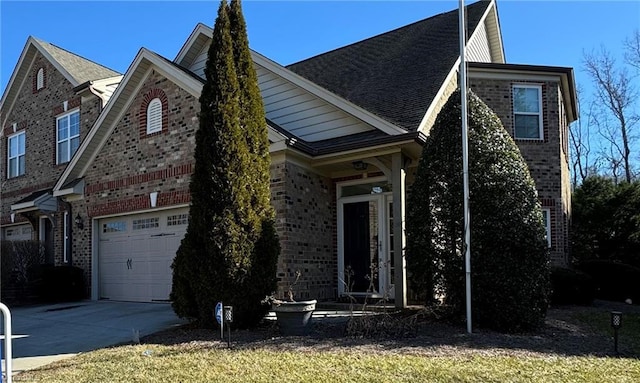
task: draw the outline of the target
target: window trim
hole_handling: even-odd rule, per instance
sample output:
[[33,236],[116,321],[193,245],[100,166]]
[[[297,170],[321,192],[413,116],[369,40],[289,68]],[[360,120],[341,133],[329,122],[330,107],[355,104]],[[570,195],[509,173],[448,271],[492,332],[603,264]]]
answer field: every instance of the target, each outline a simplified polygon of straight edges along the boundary
[[[548,248],[551,248],[551,209],[547,208],[542,208],[543,219],[543,223],[545,223],[545,231],[547,244]],[[545,218],[546,216],[546,221],[544,220]]]
[[[529,141],[540,141],[544,140],[543,112],[542,89],[542,85],[538,84],[512,84],[512,96],[513,100],[512,104],[513,108],[513,131],[514,139],[518,140]],[[517,112],[515,109],[515,99],[514,95],[516,88],[532,89],[536,89],[538,93],[538,107],[539,111],[537,113],[531,112]],[[538,116],[538,138],[524,137],[517,137],[516,119],[516,115]]]
[[[161,100],[158,96],[150,100],[147,106],[146,123],[146,131],[147,135],[157,133],[162,131],[163,125],[163,105]],[[159,114],[159,118],[157,117],[152,120],[151,117],[151,108],[154,107],[154,111]]]
[[[7,137],[7,174],[7,179],[15,178],[24,175],[26,172],[26,133],[23,129],[22,131],[18,132]],[[17,138],[22,135],[24,135],[24,146],[22,149],[22,153],[20,153],[20,148],[18,144],[18,152],[15,156],[11,156],[11,141],[14,139],[18,139],[19,144],[19,138]],[[11,159],[16,158],[16,164],[17,168],[15,173],[16,174],[12,175],[11,170]],[[25,162],[24,171],[20,174],[20,157],[25,157]]]
[[[55,156],[56,164],[64,164],[69,162],[75,153],[71,153],[71,140],[77,137],[80,141],[80,111],[79,109],[75,109],[57,117],[56,118],[56,137]],[[71,134],[71,126],[69,123],[69,134],[67,138],[63,140],[60,140],[59,135],[59,121],[65,118],[71,119],[70,118],[74,113],[78,113],[78,134],[73,136]],[[61,161],[60,156],[59,150],[59,146],[61,142],[66,142],[68,151],[69,158],[65,161]],[[78,146],[81,146],[79,141]]]

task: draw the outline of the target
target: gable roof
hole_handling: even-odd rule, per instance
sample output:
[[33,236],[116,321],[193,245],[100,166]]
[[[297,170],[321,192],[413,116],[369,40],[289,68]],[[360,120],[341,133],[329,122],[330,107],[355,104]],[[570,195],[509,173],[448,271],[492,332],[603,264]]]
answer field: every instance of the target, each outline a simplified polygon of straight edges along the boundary
[[[419,126],[425,114],[459,57],[458,9],[440,14],[397,29],[287,66],[286,68],[392,123],[410,131],[415,131]],[[491,1],[479,1],[467,6],[466,18],[470,35],[477,27],[492,3]]]
[[69,189],[68,184],[83,176],[85,171],[95,158],[128,107],[136,95],[141,83],[146,79],[147,75],[153,68],[165,77],[169,78],[187,92],[199,97],[202,87],[202,81],[198,76],[155,53],[145,48],[141,48],[110,99],[67,166],[54,187],[54,197],[64,194],[61,190]]
[[120,75],[120,73],[95,62],[73,53],[55,45],[36,38],[33,38],[54,60],[64,68],[68,75],[72,77],[77,83],[73,85],[76,86],[87,81],[101,79]]
[[[33,61],[38,52],[42,55],[75,87],[87,81],[116,77],[120,75],[118,72],[101,65],[49,43],[30,36],[25,45],[0,102],[0,109],[5,110],[5,107],[11,107],[19,90],[24,82],[25,78],[29,75]],[[5,121],[0,121],[0,126],[3,126]]]

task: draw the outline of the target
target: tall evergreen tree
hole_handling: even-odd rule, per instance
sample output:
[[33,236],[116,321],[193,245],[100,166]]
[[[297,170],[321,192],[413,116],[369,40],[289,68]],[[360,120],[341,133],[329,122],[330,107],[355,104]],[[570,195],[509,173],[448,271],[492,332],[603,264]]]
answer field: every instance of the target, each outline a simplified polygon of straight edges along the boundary
[[[246,327],[256,323],[262,310],[256,310],[260,305],[260,299],[254,302],[246,299],[258,295],[258,289],[262,297],[272,291],[264,284],[258,286],[250,280],[266,272],[254,260],[257,247],[270,245],[270,257],[274,252],[276,260],[278,245],[275,231],[263,230],[265,211],[269,222],[271,210],[263,204],[257,209],[251,208],[255,202],[265,200],[262,192],[259,198],[254,195],[255,188],[268,191],[268,175],[266,179],[267,185],[255,186],[255,150],[250,151],[247,142],[247,120],[257,117],[243,113],[249,96],[241,90],[235,58],[229,5],[222,0],[219,7],[205,70],[206,80],[201,93],[200,125],[196,135],[195,166],[190,185],[191,201],[189,226],[173,263],[173,288],[171,297],[174,310],[179,316],[192,319],[204,326],[214,325],[213,310],[218,300],[235,306],[234,322],[236,327]],[[269,233],[270,238],[262,238],[261,232]],[[234,24],[237,25],[238,15],[234,14]],[[255,292],[247,295],[248,286]],[[261,120],[264,128],[264,111]],[[234,34],[239,33],[236,26]]]
[[[544,323],[548,301],[549,277],[549,262],[541,209],[534,183],[518,148],[497,117],[476,95],[469,92],[469,162],[472,268],[472,300],[474,323],[502,331],[532,330]],[[413,284],[419,287],[427,299],[438,293],[443,294],[447,302],[463,313],[465,297],[464,267],[462,165],[460,91],[451,96],[438,116],[425,145],[410,198],[407,226],[408,241],[407,256]]]
[[250,265],[249,271],[244,281],[244,299],[235,303],[244,315],[243,321],[249,326],[253,325],[266,314],[269,307],[258,303],[267,295],[274,291],[277,286],[276,274],[278,257],[280,252],[279,239],[275,228],[274,213],[270,199],[270,160],[268,134],[265,112],[254,66],[249,47],[246,25],[243,15],[240,0],[230,0],[229,11],[234,58],[239,85],[240,124],[245,137],[249,154],[250,169],[245,174],[246,188],[251,191],[250,205],[247,210],[250,214],[247,231],[253,234],[252,240],[255,244],[249,261]]

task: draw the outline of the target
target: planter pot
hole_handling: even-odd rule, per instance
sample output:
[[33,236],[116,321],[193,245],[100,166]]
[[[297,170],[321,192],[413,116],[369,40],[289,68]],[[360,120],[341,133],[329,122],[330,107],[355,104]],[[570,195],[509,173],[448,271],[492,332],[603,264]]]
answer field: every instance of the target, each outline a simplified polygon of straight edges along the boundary
[[317,302],[316,300],[310,300],[308,301],[284,302],[272,306],[273,311],[276,313],[278,326],[281,334],[286,336],[307,335],[311,327],[311,318]]

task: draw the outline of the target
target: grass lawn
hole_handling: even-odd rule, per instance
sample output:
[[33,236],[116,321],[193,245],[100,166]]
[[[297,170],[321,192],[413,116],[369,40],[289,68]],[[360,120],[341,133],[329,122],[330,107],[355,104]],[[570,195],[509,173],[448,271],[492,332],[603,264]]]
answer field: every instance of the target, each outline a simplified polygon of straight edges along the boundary
[[[601,303],[592,307],[576,306],[562,307],[549,311],[546,328],[535,334],[502,334],[480,331],[468,337],[461,328],[436,322],[425,322],[414,338],[383,340],[350,338],[343,336],[342,325],[316,324],[324,332],[308,337],[280,338],[274,328],[236,333],[234,347],[228,350],[215,331],[196,329],[180,329],[154,334],[142,341],[147,344],[118,346],[86,353],[48,365],[36,370],[24,372],[14,377],[14,382],[78,383],[87,382],[270,382],[394,382],[602,382],[623,383],[640,382],[640,309],[636,306],[617,306]],[[620,336],[621,357],[612,356],[612,331],[608,312],[613,308],[625,310]]]
[[307,352],[275,351],[256,349],[231,350],[196,347],[148,345],[118,347],[92,352],[45,367],[41,370],[26,372],[16,377],[14,382],[74,382],[236,382],[471,382],[640,382],[640,361],[636,359],[585,357],[527,357],[468,355],[461,357],[429,357],[401,354],[367,355],[349,351],[333,352],[311,351]]

